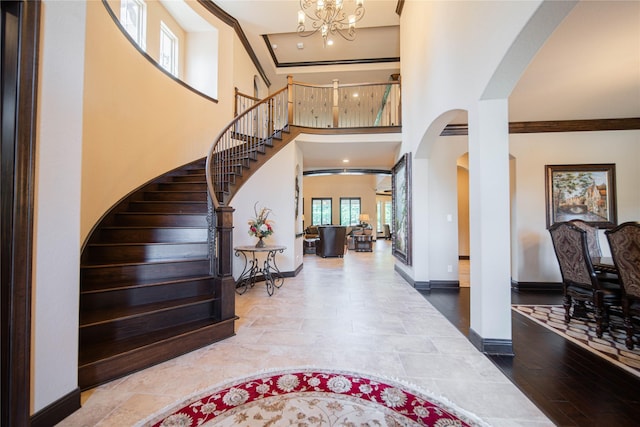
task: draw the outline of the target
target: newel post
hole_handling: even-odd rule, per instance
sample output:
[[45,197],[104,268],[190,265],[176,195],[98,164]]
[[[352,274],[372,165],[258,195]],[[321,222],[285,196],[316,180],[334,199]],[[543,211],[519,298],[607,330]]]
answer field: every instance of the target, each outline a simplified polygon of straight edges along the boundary
[[213,268],[214,281],[216,285],[216,289],[220,289],[220,313],[216,313],[221,320],[229,319],[235,317],[235,282],[232,274],[233,254],[233,216],[234,208],[227,206],[219,206],[214,209],[215,220],[215,238],[213,258],[215,261]]

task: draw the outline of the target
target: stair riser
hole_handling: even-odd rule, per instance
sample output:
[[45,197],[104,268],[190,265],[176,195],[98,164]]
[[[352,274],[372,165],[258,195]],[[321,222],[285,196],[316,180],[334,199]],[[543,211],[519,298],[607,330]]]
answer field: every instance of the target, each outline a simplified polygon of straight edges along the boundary
[[88,293],[82,293],[80,297],[80,303],[83,308],[88,311],[101,309],[106,309],[124,306],[136,306],[160,302],[200,296],[214,296],[213,281],[211,278],[191,281],[139,287],[108,291]]
[[206,181],[203,180],[202,182],[170,182],[158,183],[156,188],[160,191],[201,191],[206,192],[207,188]]
[[200,175],[192,174],[188,174],[190,175],[171,176],[171,181],[177,183],[202,182],[206,182],[206,178],[204,174]]
[[130,284],[147,283],[154,280],[160,281],[177,279],[183,277],[205,276],[209,274],[210,268],[210,261],[206,259],[191,261],[184,261],[169,263],[121,265],[98,267],[87,267],[81,268],[81,290],[86,291],[111,287],[117,287],[123,284]]
[[178,202],[148,201],[143,202],[131,202],[129,205],[129,212],[142,212],[165,213],[207,213],[207,202]]
[[162,260],[171,260],[201,258],[206,258],[208,254],[208,247],[207,243],[180,243],[176,244],[123,245],[113,246],[93,246],[91,245],[86,248],[87,254],[86,262],[93,264],[99,263],[102,264],[124,262],[150,262]]
[[167,328],[175,327],[177,325],[184,324],[201,320],[212,318],[214,314],[214,304],[212,300],[208,300],[201,303],[159,311],[127,318],[118,319],[89,326],[80,325],[80,347],[86,346],[100,342],[117,341],[143,335]]
[[208,230],[205,228],[111,228],[100,230],[99,236],[94,236],[97,240],[91,243],[162,243],[193,242],[206,242],[208,238]]
[[189,227],[193,226],[198,227],[207,227],[207,219],[206,214],[150,214],[138,213],[134,214],[128,213],[120,213],[115,215],[115,225],[120,226],[150,226],[165,227],[178,226]]
[[195,192],[160,192],[152,191],[150,192],[145,192],[143,196],[143,200],[150,201],[182,201],[207,202],[207,196],[206,192],[201,191]]
[[79,366],[78,381],[80,389],[85,390],[101,384],[162,362],[234,335],[234,325],[232,321],[220,323],[180,336],[137,349],[124,354],[86,364]]

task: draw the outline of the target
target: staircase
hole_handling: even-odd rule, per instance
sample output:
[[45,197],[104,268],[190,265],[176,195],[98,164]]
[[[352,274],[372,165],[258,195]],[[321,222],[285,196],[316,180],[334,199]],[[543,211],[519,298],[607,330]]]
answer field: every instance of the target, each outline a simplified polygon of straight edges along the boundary
[[177,356],[234,334],[234,315],[224,319],[223,304],[233,306],[234,301],[222,301],[223,292],[212,274],[212,261],[209,255],[209,225],[205,160],[201,159],[161,176],[130,195],[107,214],[90,236],[81,258],[79,352],[79,387],[86,389]]
[[[293,115],[292,80],[289,76],[289,85],[242,112],[218,135],[207,157],[164,174],[129,195],[108,212],[92,232],[82,253],[80,273],[79,386],[84,390],[145,368],[234,335],[235,309],[235,285],[232,272],[233,218],[232,198],[253,173],[302,132],[328,134],[361,133],[358,129],[347,131],[338,128],[316,129],[291,125]],[[398,131],[392,127],[376,127],[376,132]]]

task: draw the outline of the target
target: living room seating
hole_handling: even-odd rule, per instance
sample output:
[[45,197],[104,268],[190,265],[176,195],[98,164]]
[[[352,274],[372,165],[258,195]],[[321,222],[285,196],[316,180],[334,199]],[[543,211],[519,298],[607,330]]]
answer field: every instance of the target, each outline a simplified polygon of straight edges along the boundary
[[316,255],[323,257],[343,257],[345,252],[346,232],[346,227],[342,226],[318,226],[319,238],[316,242]]
[[632,350],[634,346],[634,331],[633,316],[640,316],[640,225],[636,222],[626,222],[613,229],[605,231],[608,240],[614,263],[618,271],[619,277],[622,284],[622,309],[626,334],[625,344],[628,349]]
[[598,337],[602,337],[604,325],[608,325],[609,313],[609,307],[621,305],[622,292],[620,284],[599,279],[594,268],[589,254],[586,231],[568,222],[560,222],[553,225],[549,230],[562,276],[564,293],[563,305],[565,310],[565,322],[569,324],[572,314],[576,315],[575,301],[593,306],[596,325],[596,333]]

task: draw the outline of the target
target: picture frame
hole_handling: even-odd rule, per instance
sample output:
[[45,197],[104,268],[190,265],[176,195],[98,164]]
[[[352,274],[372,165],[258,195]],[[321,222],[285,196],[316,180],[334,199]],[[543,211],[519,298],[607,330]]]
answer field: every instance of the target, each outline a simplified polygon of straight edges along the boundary
[[575,164],[571,165],[545,165],[546,221],[547,229],[557,222],[569,221],[575,219],[582,220],[597,228],[614,228],[617,224],[616,190],[615,185],[615,164]]
[[411,214],[411,153],[405,153],[392,168],[392,222],[393,226],[392,241],[392,254],[403,263],[407,265],[411,265],[412,245],[411,237],[412,233],[411,226],[412,221]]

